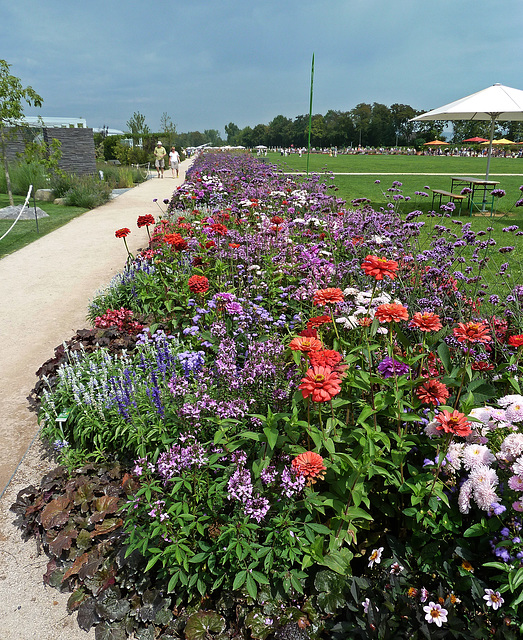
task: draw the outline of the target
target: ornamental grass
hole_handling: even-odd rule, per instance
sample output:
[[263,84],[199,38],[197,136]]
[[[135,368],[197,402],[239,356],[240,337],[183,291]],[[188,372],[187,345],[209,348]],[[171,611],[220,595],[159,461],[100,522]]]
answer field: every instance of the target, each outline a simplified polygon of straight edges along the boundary
[[[118,518],[111,518],[120,546],[81,547],[108,514],[68,521],[81,492],[52,505],[63,515],[39,535],[56,550],[47,577],[73,590],[72,608],[107,634],[139,633],[161,638],[269,638],[517,638],[522,631],[523,394],[520,386],[523,325],[523,287],[507,262],[497,274],[508,290],[492,292],[485,276],[490,254],[501,250],[487,232],[475,233],[470,223],[455,224],[448,210],[428,214],[439,219],[429,244],[420,240],[425,216],[416,210],[400,216],[393,206],[374,211],[366,200],[347,206],[320,177],[296,178],[246,156],[208,153],[196,160],[152,231],[150,246],[128,261],[123,272],[93,302],[88,313],[101,331],[133,332],[137,322],[144,327],[124,354],[105,348],[72,351],[42,385],[40,417],[44,437],[59,448],[59,461],[74,473],[82,465],[102,465],[108,475],[116,464],[125,496],[118,493]],[[36,511],[61,495],[55,484],[37,499]],[[51,543],[69,522],[74,532],[60,549]],[[105,615],[108,590],[119,614]]]

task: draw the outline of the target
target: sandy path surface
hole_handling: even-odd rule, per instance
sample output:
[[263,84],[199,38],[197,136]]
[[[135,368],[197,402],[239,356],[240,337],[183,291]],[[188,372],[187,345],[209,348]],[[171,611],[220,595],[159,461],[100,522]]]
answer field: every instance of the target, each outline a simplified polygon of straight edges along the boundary
[[47,561],[45,556],[37,557],[35,542],[22,543],[19,532],[11,525],[15,515],[8,511],[19,490],[30,484],[39,483],[41,476],[54,465],[42,459],[37,438],[38,428],[36,415],[28,410],[27,396],[36,382],[35,372],[54,352],[55,347],[72,336],[76,330],[87,327],[86,314],[89,301],[123,268],[127,256],[123,241],[114,237],[114,231],[125,226],[132,230],[127,240],[131,252],[147,245],[147,231],[136,227],[137,216],[150,213],[156,217],[161,212],[153,201],[156,197],[164,210],[163,199],[170,198],[175,188],[183,182],[190,161],[183,161],[178,179],[172,178],[167,170],[164,179],[152,178],[104,205],[86,213],[15,253],[0,260],[0,492],[0,551],[0,640],[89,640],[94,637],[94,630],[87,634],[78,628],[74,617],[67,615],[65,608],[68,595],[43,586],[42,579]]

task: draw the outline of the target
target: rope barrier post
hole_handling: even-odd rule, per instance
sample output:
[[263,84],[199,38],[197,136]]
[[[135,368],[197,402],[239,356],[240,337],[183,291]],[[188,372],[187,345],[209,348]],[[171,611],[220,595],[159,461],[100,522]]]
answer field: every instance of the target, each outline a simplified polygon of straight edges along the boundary
[[33,202],[34,212],[36,224],[36,228],[37,234],[39,234],[39,230],[38,219],[36,202],[35,191],[34,189],[32,194],[33,198]]

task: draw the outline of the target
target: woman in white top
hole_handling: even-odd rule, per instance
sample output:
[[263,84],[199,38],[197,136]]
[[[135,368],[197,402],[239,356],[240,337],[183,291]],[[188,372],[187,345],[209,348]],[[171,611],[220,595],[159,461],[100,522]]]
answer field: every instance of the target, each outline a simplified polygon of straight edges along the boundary
[[169,159],[170,165],[172,172],[172,177],[175,178],[174,173],[176,170],[176,177],[178,177],[179,171],[179,167],[180,157],[174,146],[173,146],[169,154]]

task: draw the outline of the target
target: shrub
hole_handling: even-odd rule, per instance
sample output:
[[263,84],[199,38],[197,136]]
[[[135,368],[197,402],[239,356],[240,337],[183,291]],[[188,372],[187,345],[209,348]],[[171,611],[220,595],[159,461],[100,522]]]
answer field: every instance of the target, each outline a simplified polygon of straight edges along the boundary
[[50,181],[50,186],[52,190],[53,194],[55,198],[63,198],[68,191],[72,188],[78,178],[73,174],[61,173],[63,174],[55,175],[51,176]]
[[77,178],[64,196],[65,202],[68,206],[77,206],[92,209],[101,205],[109,201],[112,189],[110,185],[104,182],[101,182],[97,176],[83,176]]
[[[20,162],[11,166],[9,170],[13,194],[24,196],[26,195],[31,184],[33,185],[33,193],[38,189],[48,187],[48,180],[44,166],[40,163],[36,162],[24,163],[26,162]],[[5,175],[4,182],[5,184]]]

